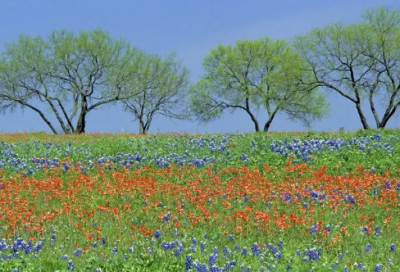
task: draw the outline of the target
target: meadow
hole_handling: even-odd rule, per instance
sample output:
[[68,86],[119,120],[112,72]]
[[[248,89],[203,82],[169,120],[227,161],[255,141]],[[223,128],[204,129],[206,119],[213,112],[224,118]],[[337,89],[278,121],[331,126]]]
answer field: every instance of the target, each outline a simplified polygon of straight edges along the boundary
[[400,271],[399,249],[400,241],[400,130],[370,131],[327,133],[245,133],[197,135],[185,134],[140,136],[132,134],[94,134],[53,136],[45,133],[0,134],[0,271],[26,272],[35,271],[200,271]]

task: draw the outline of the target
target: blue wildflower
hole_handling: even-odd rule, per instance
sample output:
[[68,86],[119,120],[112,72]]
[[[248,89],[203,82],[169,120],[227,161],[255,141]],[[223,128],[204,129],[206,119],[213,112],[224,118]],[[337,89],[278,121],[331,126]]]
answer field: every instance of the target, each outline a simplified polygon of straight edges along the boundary
[[377,264],[374,269],[375,272],[380,272],[383,267],[383,265],[381,264]]

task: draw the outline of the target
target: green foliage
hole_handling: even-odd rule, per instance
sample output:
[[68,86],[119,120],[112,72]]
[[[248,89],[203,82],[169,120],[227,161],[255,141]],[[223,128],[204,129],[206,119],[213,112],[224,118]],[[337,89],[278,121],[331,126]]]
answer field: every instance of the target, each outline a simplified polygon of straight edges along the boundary
[[194,114],[200,122],[206,123],[222,116],[222,112],[226,109],[235,110],[244,110],[251,118],[258,132],[259,125],[254,113],[261,109],[266,111],[268,120],[264,127],[264,131],[268,131],[269,127],[275,116],[279,112],[284,112],[291,120],[300,120],[308,126],[312,120],[322,118],[327,112],[328,107],[324,97],[315,87],[304,84],[312,77],[306,68],[306,64],[298,54],[291,50],[287,42],[283,40],[273,41],[267,37],[253,41],[241,40],[233,46],[226,46],[220,45],[209,53],[204,60],[203,65],[205,74],[191,90],[191,107]]
[[[400,9],[391,10],[385,7],[365,11],[362,23],[347,25],[339,23],[332,24],[321,28],[316,28],[306,35],[299,35],[292,42],[294,48],[305,60],[309,64],[310,70],[313,74],[313,79],[309,83],[337,93],[354,104],[356,108],[364,129],[368,129],[370,126],[361,106],[362,101],[367,100],[377,128],[384,128],[395,113],[397,108],[400,104],[400,79],[396,76],[400,70],[400,51],[398,47],[400,40]],[[376,100],[381,100],[383,105],[383,113],[380,117],[376,108]]]
[[136,70],[129,80],[129,88],[126,93],[131,97],[122,101],[125,110],[132,113],[139,122],[139,132],[143,134],[147,134],[154,116],[158,114],[171,118],[178,119],[187,119],[190,117],[187,111],[187,100],[189,81],[189,70],[181,65],[177,59],[175,54],[171,54],[164,59],[155,55],[148,55],[141,59],[141,61]]
[[[7,44],[5,52],[2,53],[0,61],[0,111],[12,110],[19,106],[33,110],[43,119],[52,131],[56,134],[59,129],[51,122],[47,114],[38,107],[35,102],[39,101],[48,106],[57,121],[62,132],[67,133],[85,133],[86,117],[89,112],[101,106],[125,99],[133,95],[125,90],[130,89],[129,80],[143,57],[144,53],[123,40],[115,40],[105,31],[99,29],[93,31],[81,32],[77,35],[67,31],[54,31],[47,40],[41,37],[32,37],[22,34],[16,42]],[[75,118],[79,119],[74,126]]]

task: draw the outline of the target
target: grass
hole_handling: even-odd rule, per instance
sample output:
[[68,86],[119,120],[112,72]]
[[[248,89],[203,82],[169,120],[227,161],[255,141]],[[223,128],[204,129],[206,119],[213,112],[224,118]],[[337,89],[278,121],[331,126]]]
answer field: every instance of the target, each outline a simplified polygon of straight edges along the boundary
[[398,253],[400,224],[399,220],[400,194],[399,167],[399,130],[331,133],[249,133],[202,135],[166,135],[98,134],[53,136],[43,133],[0,134],[0,240],[0,271],[334,271],[398,271],[400,267]]

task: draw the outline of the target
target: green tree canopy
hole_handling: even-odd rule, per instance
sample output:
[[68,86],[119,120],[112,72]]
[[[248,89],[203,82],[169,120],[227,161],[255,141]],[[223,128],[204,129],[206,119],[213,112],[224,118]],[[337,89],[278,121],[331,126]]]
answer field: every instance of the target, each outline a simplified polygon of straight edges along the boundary
[[308,126],[312,120],[322,117],[327,112],[328,106],[323,95],[318,91],[317,87],[306,84],[312,77],[301,56],[291,50],[286,40],[271,41],[268,37],[252,41],[243,40],[239,41],[233,46],[220,45],[211,51],[204,61],[203,65],[205,74],[191,90],[191,108],[194,114],[200,122],[206,123],[220,117],[225,109],[229,109],[233,111],[238,109],[246,112],[253,122],[256,131],[260,130],[259,122],[256,117],[255,112],[261,109],[266,110],[267,120],[263,128],[264,132],[268,130],[274,118],[278,112],[283,112],[291,119],[300,120]]
[[140,62],[139,67],[131,78],[127,93],[131,97],[122,101],[124,109],[134,115],[135,119],[139,121],[139,133],[146,134],[149,129],[154,116],[158,114],[171,118],[178,119],[188,119],[190,115],[187,110],[187,100],[189,81],[189,70],[181,65],[175,54],[171,54],[165,58],[155,55],[148,55]]
[[[390,10],[384,6],[371,10],[367,10],[363,16],[364,22],[345,26],[339,22],[322,28],[315,28],[309,34],[297,36],[293,42],[294,48],[307,62],[313,75],[313,80],[307,84],[311,86],[319,86],[337,93],[354,104],[364,129],[369,129],[369,124],[361,106],[363,101],[367,100],[378,128],[384,128],[400,104],[400,10]],[[382,117],[380,118],[375,105],[375,100],[382,99],[384,110]]]
[[[128,98],[133,92],[127,92],[129,87],[127,82],[144,56],[143,52],[131,46],[123,40],[116,40],[110,37],[108,33],[99,29],[88,32],[82,32],[77,35],[66,31],[54,31],[47,40],[40,37],[32,37],[21,34],[17,42],[8,44],[0,59],[0,111],[13,110],[18,106],[29,108],[38,113],[54,133],[58,133],[58,129],[52,123],[46,113],[37,106],[39,102],[47,104],[51,112],[55,117],[64,133],[85,133],[86,117],[89,112],[103,105]],[[74,126],[74,118],[78,118]]]

